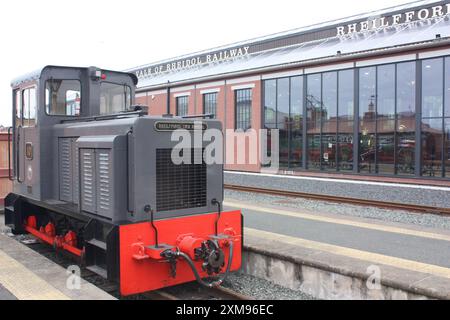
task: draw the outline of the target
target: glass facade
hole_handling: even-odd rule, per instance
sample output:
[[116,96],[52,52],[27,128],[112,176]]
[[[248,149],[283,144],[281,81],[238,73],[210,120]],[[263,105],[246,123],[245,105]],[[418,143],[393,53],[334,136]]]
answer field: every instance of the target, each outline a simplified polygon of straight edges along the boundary
[[280,133],[280,166],[284,168],[327,171],[332,172],[336,171],[366,174],[433,177],[450,177],[450,56],[416,61],[394,63],[337,71],[326,72],[288,78],[266,80],[263,85],[264,125],[265,129],[278,129]]

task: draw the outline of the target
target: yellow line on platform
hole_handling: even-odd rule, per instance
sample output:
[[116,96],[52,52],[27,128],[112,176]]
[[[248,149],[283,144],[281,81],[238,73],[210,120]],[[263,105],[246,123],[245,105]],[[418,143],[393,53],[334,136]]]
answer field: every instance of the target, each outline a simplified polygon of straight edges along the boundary
[[358,250],[309,240],[262,231],[254,229],[246,228],[244,230],[244,236],[252,236],[268,240],[277,241],[288,244],[338,255],[361,260],[374,264],[380,264],[402,269],[425,273],[450,279],[450,269],[445,267],[438,266],[395,257]]
[[349,219],[334,218],[323,216],[285,210],[280,209],[263,207],[251,205],[239,202],[224,201],[224,206],[229,206],[229,207],[245,209],[255,211],[266,213],[286,216],[323,222],[350,226],[386,232],[412,236],[432,239],[437,240],[450,241],[450,235],[441,234],[422,231],[415,230],[397,227],[363,222],[348,220]]
[[21,264],[0,250],[0,283],[18,299],[21,300],[70,300],[70,298],[65,295],[60,291],[55,288],[36,275]]

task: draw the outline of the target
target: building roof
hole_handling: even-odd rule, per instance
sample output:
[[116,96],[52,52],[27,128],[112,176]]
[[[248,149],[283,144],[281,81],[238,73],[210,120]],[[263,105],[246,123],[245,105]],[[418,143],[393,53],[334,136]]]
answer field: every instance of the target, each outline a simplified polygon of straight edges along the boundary
[[[443,39],[450,38],[450,5],[444,15],[436,17],[431,17],[431,10],[428,19],[418,19],[409,23],[402,22],[385,28],[378,27],[373,29],[344,34],[337,34],[335,30],[341,26],[347,27],[349,23],[359,23],[376,19],[382,24],[392,22],[392,15],[412,11],[450,3],[450,1],[425,0],[411,3],[386,9],[306,27],[275,34],[192,54],[161,61],[148,65],[137,67],[127,70],[136,72],[140,79],[138,85],[139,89],[150,88],[193,79],[200,79],[212,76],[256,70],[273,66],[287,66],[302,62],[313,60],[318,60],[339,55],[341,56],[408,45],[435,41],[437,33]],[[238,48],[245,46],[248,53],[229,59],[223,59],[218,62],[206,60],[205,56]],[[199,60],[197,64],[169,70],[169,66],[175,62],[195,60],[196,56]],[[154,72],[158,67],[161,72]]]

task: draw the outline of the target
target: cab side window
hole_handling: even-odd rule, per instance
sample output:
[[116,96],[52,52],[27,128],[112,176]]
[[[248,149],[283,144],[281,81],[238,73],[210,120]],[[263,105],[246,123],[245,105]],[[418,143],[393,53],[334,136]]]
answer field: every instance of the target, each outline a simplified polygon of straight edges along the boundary
[[14,91],[14,95],[15,119],[15,124],[16,128],[23,125],[22,111],[21,98],[21,91],[18,89]]
[[81,83],[77,80],[59,80],[54,79],[46,81],[45,98],[46,112],[48,115],[71,116],[79,116],[81,109]]
[[32,88],[28,88],[23,90],[22,93],[22,123],[23,127],[34,127],[36,124],[36,110],[37,106],[36,95],[36,90],[33,86]]

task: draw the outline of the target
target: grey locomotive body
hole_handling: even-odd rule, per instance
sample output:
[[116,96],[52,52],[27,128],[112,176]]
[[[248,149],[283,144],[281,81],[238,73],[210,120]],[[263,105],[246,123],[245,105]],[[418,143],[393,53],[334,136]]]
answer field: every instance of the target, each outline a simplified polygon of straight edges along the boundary
[[[173,284],[201,278],[201,272],[220,273],[225,255],[224,238],[228,246],[233,239],[238,241],[242,229],[240,212],[221,216],[221,204],[223,200],[223,167],[221,163],[207,165],[204,160],[195,161],[195,157],[202,156],[206,143],[188,149],[190,161],[176,165],[171,158],[172,152],[179,141],[173,141],[172,134],[176,128],[185,128],[192,137],[194,125],[201,124],[200,129],[221,129],[220,121],[200,119],[195,121],[171,116],[150,117],[140,108],[133,107],[136,77],[131,74],[88,68],[56,67],[50,66],[13,82],[13,138],[11,178],[14,182],[14,191],[5,200],[5,221],[15,233],[29,232],[44,241],[78,255],[94,271],[121,284],[122,294],[129,294],[150,290],[170,284],[162,275],[166,271],[168,278],[182,251],[204,250],[202,257],[192,254],[189,259],[199,261],[212,254],[216,254],[221,266],[203,261],[203,272],[192,267],[193,275],[185,275],[173,280]],[[152,263],[160,259],[167,262],[166,269],[159,276],[158,281],[150,280],[142,287],[125,277],[124,265],[134,268],[142,267],[140,260],[150,259],[147,268],[132,272],[144,274],[154,268]],[[185,242],[203,246],[189,249],[182,243],[185,236],[194,237],[192,230],[198,230],[197,241]],[[164,246],[159,246],[158,227],[167,226],[168,221],[173,221],[173,228],[160,235],[165,241]],[[231,249],[227,270],[239,268],[240,258],[231,263],[233,253]],[[185,225],[183,219],[199,219],[194,228]],[[137,246],[137,244],[149,235],[148,243]],[[228,235],[221,238],[217,228]],[[207,238],[215,233],[215,241]],[[198,229],[198,223],[206,225]]]

